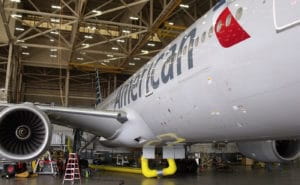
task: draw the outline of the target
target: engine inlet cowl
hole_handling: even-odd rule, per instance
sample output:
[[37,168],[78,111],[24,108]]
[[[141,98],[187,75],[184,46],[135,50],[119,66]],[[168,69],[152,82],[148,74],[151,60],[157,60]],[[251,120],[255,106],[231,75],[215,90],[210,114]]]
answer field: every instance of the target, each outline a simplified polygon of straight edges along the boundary
[[29,104],[23,104],[21,105],[16,105],[8,107],[1,111],[0,116],[0,154],[5,158],[12,160],[21,161],[25,161],[34,159],[43,154],[47,148],[50,141],[51,131],[50,122],[48,116],[43,112],[37,108],[33,105]]

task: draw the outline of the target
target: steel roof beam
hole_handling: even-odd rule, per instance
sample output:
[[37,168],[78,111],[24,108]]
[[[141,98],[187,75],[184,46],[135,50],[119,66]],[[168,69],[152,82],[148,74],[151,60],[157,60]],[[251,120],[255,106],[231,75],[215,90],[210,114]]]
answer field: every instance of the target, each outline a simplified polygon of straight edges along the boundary
[[169,17],[170,15],[174,10],[181,2],[181,0],[171,0],[166,6],[160,14],[156,19],[152,25],[150,26],[148,31],[143,37],[135,46],[131,52],[128,56],[128,57],[125,61],[121,63],[121,66],[125,65],[130,59],[133,55],[137,53],[148,41],[148,40],[153,34],[159,30],[159,26],[165,22]]
[[60,14],[56,14],[44,12],[40,12],[27,10],[14,8],[5,8],[6,12],[7,11],[18,13],[21,13],[34,15],[38,15],[46,17],[59,18],[61,18],[73,20],[77,20],[79,18],[75,16],[64,15]]
[[136,2],[135,2],[121,6],[114,8],[109,9],[101,12],[101,14],[99,14],[95,13],[91,15],[85,16],[84,20],[85,18],[85,20],[88,19],[99,16],[109,13],[120,10],[126,8],[127,8],[143,3],[150,1],[148,0],[141,0]]

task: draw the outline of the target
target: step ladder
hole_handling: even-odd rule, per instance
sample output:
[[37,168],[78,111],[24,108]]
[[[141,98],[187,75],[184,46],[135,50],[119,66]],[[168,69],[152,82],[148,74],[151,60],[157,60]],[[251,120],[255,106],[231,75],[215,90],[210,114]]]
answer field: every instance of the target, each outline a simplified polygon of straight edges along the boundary
[[70,181],[73,185],[75,181],[79,182],[81,185],[81,179],[79,165],[78,157],[76,153],[69,153],[69,156],[68,161],[66,165],[65,173],[62,185],[66,181]]

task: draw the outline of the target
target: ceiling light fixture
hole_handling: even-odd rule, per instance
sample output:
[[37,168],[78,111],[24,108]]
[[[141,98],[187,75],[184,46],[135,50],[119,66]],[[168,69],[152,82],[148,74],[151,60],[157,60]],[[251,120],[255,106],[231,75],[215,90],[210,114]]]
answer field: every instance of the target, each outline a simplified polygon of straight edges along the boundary
[[50,55],[51,58],[57,58],[57,55]]
[[51,8],[56,9],[61,9],[61,6],[53,5],[52,4]]
[[127,63],[131,66],[134,66],[136,64],[134,63]]
[[16,27],[15,30],[18,31],[24,31],[24,28]]
[[125,33],[129,34],[131,32],[128,30],[122,30],[123,33]]
[[149,43],[146,45],[153,47],[156,45],[153,43]]
[[85,35],[84,38],[87,39],[93,39],[93,36],[89,35]]
[[60,21],[60,19],[51,18],[50,21],[52,22],[59,23]]
[[189,5],[185,4],[180,4],[179,6],[182,8],[189,8]]
[[22,15],[18,14],[11,14],[11,17],[14,18],[22,18]]
[[134,20],[139,20],[139,18],[138,17],[130,16],[129,19]]
[[93,10],[91,11],[97,15],[102,15],[102,11],[97,10]]
[[125,40],[121,39],[118,39],[117,42],[124,43],[125,43]]
[[141,50],[142,53],[147,54],[150,52],[147,50]]
[[57,35],[60,33],[56,31],[52,31],[49,33]]
[[28,52],[22,52],[22,55],[30,55],[30,53]]
[[117,47],[112,47],[112,50],[119,50],[119,48]]

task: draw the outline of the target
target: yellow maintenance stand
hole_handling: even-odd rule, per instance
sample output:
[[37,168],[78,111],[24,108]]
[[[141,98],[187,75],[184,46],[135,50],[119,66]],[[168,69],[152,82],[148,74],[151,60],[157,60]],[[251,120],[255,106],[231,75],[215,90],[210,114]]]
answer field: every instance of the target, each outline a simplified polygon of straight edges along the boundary
[[149,168],[149,164],[148,159],[147,159],[143,157],[142,158],[141,160],[142,172],[144,176],[149,178],[154,177],[161,176],[166,176],[175,174],[177,170],[176,164],[174,159],[167,159],[168,163],[169,166],[160,171],[158,170],[151,169]]
[[90,168],[94,169],[98,169],[108,171],[120,172],[129,173],[142,174],[146,177],[149,178],[160,176],[166,176],[175,174],[177,170],[176,164],[174,159],[167,159],[169,167],[168,165],[168,167],[161,170],[150,169],[149,166],[149,160],[143,157],[141,159],[141,168],[120,167],[101,165],[89,165]]

